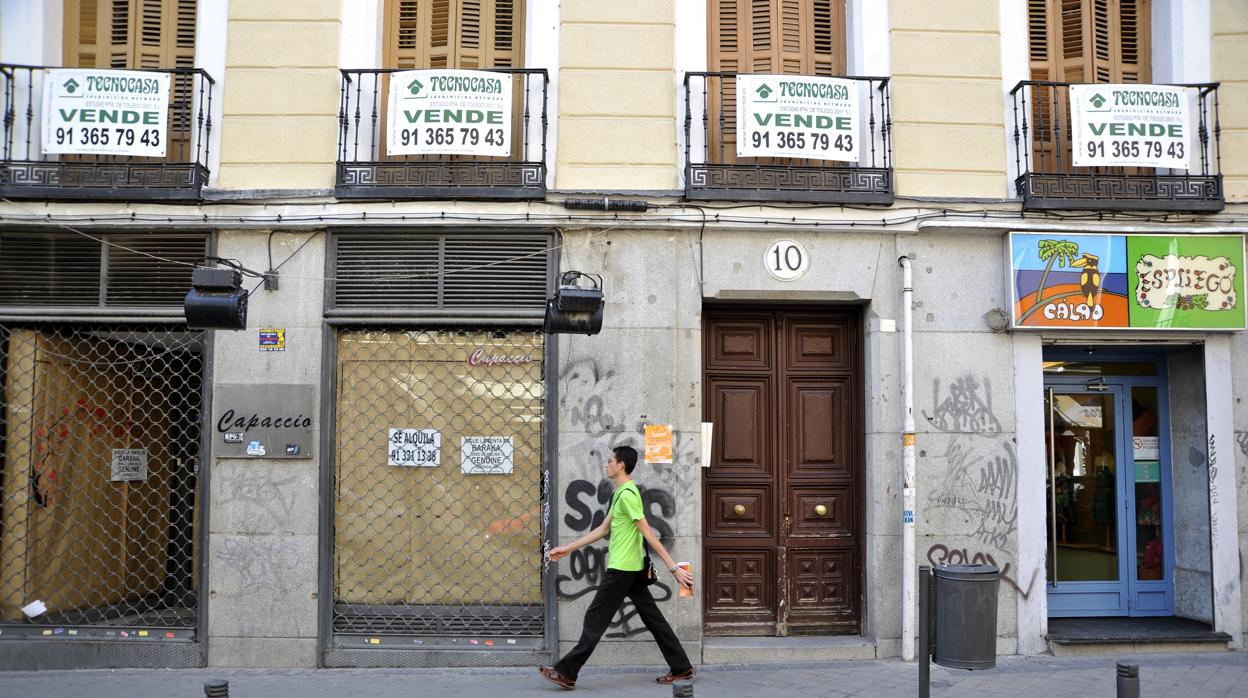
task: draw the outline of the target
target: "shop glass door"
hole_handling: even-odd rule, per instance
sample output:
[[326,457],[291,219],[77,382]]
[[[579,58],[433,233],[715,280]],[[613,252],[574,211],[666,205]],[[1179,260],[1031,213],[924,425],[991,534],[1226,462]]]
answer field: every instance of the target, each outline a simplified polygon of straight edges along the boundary
[[1111,383],[1102,378],[1082,379],[1076,384],[1047,378],[1045,388],[1046,552],[1049,616],[1171,615],[1173,611],[1171,495],[1168,480],[1167,440],[1161,432],[1164,390],[1158,381],[1123,378]]

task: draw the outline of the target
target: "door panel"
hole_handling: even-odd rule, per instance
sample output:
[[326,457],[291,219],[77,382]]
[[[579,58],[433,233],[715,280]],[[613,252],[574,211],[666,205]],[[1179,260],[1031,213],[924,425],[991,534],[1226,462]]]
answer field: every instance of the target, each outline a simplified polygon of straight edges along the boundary
[[723,469],[719,473],[745,475],[768,475],[771,467],[772,436],[771,382],[769,378],[710,378],[706,380],[709,407],[720,435],[715,442],[720,448],[717,464]]
[[792,633],[853,633],[861,631],[859,480],[861,476],[861,326],[857,310],[836,311],[731,309],[712,308],[704,311],[704,417],[714,424],[711,466],[704,471],[704,543],[709,577],[704,594],[706,634],[785,635]]

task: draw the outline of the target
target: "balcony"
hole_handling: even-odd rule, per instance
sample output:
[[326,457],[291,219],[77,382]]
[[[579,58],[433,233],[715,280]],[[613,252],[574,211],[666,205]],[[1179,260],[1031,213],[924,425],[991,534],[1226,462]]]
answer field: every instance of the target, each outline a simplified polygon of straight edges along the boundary
[[425,199],[542,200],[546,195],[547,113],[548,76],[544,69],[491,69],[487,71],[508,76],[512,82],[511,154],[504,156],[425,154],[387,154],[387,99],[391,74],[401,71],[394,69],[343,69],[339,118],[339,143],[335,193],[338,198],[363,199]]
[[854,163],[819,159],[738,156],[736,144],[737,133],[736,77],[741,74],[729,72],[692,72],[685,75],[685,198],[691,200],[732,200],[890,205],[894,199],[891,145],[891,124],[888,78],[872,77],[847,77],[857,85],[858,160]]
[[[169,74],[171,88],[164,137],[164,156],[53,154],[44,152],[56,133],[43,133],[43,91],[50,67],[0,64],[0,89],[3,101],[3,122],[0,133],[0,197],[18,199],[73,200],[198,201],[209,176],[208,162],[214,80],[203,69],[147,69],[143,72]],[[101,128],[109,138],[120,138],[127,128]]]
[[1023,201],[1023,210],[1098,210],[1216,212],[1223,209],[1224,203],[1220,162],[1220,131],[1216,83],[1166,86],[1189,88],[1189,110],[1193,127],[1189,139],[1189,170],[1157,167],[1076,167],[1072,152],[1071,83],[1040,81],[1022,81],[1012,89],[1014,158],[1018,173],[1016,188]]

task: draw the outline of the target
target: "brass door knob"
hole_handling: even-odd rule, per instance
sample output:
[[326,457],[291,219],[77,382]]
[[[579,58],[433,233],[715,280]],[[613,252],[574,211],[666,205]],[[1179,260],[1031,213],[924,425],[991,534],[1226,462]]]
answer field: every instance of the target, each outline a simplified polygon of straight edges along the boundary
[[816,514],[821,517],[827,515],[827,508],[824,504],[816,505],[814,509]]
[[746,508],[743,504],[738,504],[733,507],[734,514],[738,516],[743,516],[746,512]]

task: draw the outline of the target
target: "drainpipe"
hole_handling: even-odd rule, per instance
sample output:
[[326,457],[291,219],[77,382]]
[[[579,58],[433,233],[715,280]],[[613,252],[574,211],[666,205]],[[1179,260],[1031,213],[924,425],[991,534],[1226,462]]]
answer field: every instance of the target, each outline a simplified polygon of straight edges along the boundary
[[903,473],[903,508],[902,615],[902,657],[908,662],[915,658],[916,610],[915,549],[915,425],[913,413],[912,275],[910,260],[906,255],[897,259],[902,270],[902,281],[903,399],[904,413],[902,439]]

